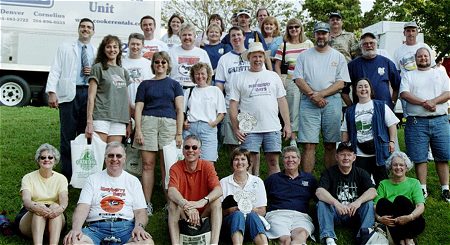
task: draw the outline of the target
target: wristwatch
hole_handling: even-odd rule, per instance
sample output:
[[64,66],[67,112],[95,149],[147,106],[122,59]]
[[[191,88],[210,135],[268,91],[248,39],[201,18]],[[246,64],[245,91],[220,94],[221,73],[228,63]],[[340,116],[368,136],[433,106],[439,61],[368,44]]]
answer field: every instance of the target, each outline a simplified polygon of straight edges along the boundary
[[205,196],[203,199],[207,201],[207,205],[208,204],[210,200],[209,197]]

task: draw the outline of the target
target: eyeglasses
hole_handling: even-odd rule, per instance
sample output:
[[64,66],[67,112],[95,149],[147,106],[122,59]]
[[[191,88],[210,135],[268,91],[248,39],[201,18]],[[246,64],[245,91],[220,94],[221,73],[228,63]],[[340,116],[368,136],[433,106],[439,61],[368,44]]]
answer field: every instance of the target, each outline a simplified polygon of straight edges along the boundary
[[301,28],[299,27],[301,26],[288,26],[288,30],[297,29]]
[[373,42],[364,42],[366,43],[362,43],[362,46],[368,47],[369,46],[373,46],[377,43]]
[[40,158],[39,156],[40,160],[46,160],[44,159],[52,160],[55,158],[52,156],[40,156]]
[[164,65],[168,63],[165,61],[160,61],[158,60],[153,62],[158,65],[161,64],[163,64]]
[[108,158],[113,159],[115,157],[118,159],[120,159],[124,156],[121,154],[113,154],[111,153],[107,155]]
[[193,149],[194,151],[198,149],[199,147],[196,145],[191,145],[193,146],[187,145],[185,145],[184,148],[184,150],[190,150],[192,147],[192,151]]

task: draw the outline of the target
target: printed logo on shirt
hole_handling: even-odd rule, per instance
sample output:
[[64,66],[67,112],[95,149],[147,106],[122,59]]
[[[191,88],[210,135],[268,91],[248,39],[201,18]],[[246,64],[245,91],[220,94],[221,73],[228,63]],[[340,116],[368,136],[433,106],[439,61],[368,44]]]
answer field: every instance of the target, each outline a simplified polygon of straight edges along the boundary
[[332,66],[330,67],[337,67],[338,66],[338,62],[334,61],[332,61],[330,65]]
[[131,82],[139,83],[143,80],[141,80],[142,74],[142,68],[137,67],[134,67],[127,69],[128,70]]
[[125,203],[121,198],[114,196],[107,196],[100,201],[100,205],[102,209],[103,210],[108,213],[116,213],[123,209]]
[[354,201],[358,198],[357,192],[357,188],[355,183],[351,183],[340,181],[339,183],[338,181],[337,192],[337,198],[342,204],[347,205],[353,202]]
[[254,84],[249,84],[248,87],[251,91],[249,95],[249,97],[264,96],[271,95],[270,88],[269,90],[270,84],[270,82],[260,82],[259,79],[257,79]]
[[410,57],[405,57],[401,58],[399,62],[401,66],[404,70],[408,71],[412,71],[417,69],[417,68],[414,56],[408,56]]
[[378,67],[378,73],[381,77],[382,76],[385,74],[385,68],[383,67]]
[[178,65],[179,63],[178,69],[178,73],[184,77],[179,78],[180,81],[178,82],[186,82],[190,81],[190,77],[189,76],[190,70],[193,65],[198,63],[200,60],[200,58],[198,57],[178,57]]
[[374,110],[373,107],[371,109],[365,110],[361,110],[355,111],[355,121],[357,133],[358,142],[365,142],[370,140],[373,139],[372,130],[372,119]]
[[157,46],[152,46],[148,45],[150,46],[144,46],[143,51],[143,57],[149,60],[152,60],[152,58],[154,54],[154,53],[159,52],[159,47]]
[[111,76],[112,82],[116,88],[122,88],[127,86],[127,84],[120,76],[116,74],[112,74]]
[[307,187],[309,186],[309,182],[307,181],[302,181],[301,185]]

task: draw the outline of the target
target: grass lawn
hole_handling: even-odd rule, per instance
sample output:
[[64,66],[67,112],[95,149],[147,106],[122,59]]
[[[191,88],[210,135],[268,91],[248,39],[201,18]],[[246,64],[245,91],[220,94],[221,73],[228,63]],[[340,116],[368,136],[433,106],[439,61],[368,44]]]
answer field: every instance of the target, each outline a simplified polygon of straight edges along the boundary
[[[33,159],[37,147],[43,143],[50,143],[59,149],[59,120],[58,111],[44,107],[38,108],[34,107],[10,108],[1,106],[0,111],[0,174],[1,181],[0,190],[1,195],[0,210],[5,210],[9,219],[12,221],[22,206],[19,192],[22,176],[36,169],[36,164]],[[442,201],[440,197],[440,188],[434,166],[430,163],[428,178],[428,186],[430,194],[427,200],[425,213],[426,227],[424,233],[418,238],[419,244],[450,244],[450,205]],[[163,210],[164,202],[164,197],[160,186],[156,185],[153,197],[155,212],[151,218],[147,230],[151,233],[156,244],[170,244],[169,240],[167,224]],[[215,165],[220,178],[230,175],[229,158],[225,150],[220,151],[220,161]],[[69,206],[66,212],[70,228],[73,211],[76,205],[80,190],[71,188],[69,192]],[[346,229],[337,228],[338,244],[349,244],[353,243],[352,235]],[[31,244],[31,240],[24,240],[18,236],[4,237],[0,235],[0,244]],[[314,174],[318,179],[323,167],[322,159],[323,148],[319,147],[317,154],[317,162]],[[262,158],[261,176],[264,180],[267,175],[267,168]],[[403,130],[399,129],[400,148],[404,151]],[[414,170],[407,175],[415,177]],[[156,178],[160,179],[158,168]],[[309,240],[308,244],[318,244]]]

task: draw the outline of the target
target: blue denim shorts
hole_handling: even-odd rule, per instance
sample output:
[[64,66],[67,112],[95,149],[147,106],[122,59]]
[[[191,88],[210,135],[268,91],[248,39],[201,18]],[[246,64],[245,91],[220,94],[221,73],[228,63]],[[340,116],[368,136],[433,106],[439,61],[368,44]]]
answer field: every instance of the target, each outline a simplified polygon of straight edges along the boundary
[[410,116],[407,119],[405,130],[405,142],[408,155],[413,163],[422,163],[427,162],[428,150],[428,146],[431,146],[432,153],[435,161],[450,161],[450,129],[447,115],[443,115],[431,118],[427,118]]
[[234,212],[223,218],[222,229],[222,234],[225,238],[227,240],[236,232],[240,231],[244,236],[244,241],[253,241],[258,234],[262,234],[267,235],[265,230],[264,225],[258,215],[253,211],[245,217],[243,213],[239,210]]
[[322,133],[324,142],[328,143],[340,141],[340,129],[342,113],[342,104],[340,95],[336,94],[325,98],[329,102],[324,108],[320,108],[313,104],[307,96],[302,94],[301,97],[299,119],[298,142],[303,143],[319,143],[319,136],[321,131]]
[[97,222],[90,222],[87,227],[83,228],[82,232],[93,240],[94,244],[100,244],[101,241],[107,237],[113,236],[121,240],[117,243],[123,244],[127,243],[130,239],[134,228],[134,221],[124,220],[126,221],[119,221],[111,222],[113,221]]
[[217,127],[212,128],[207,122],[199,121],[195,122],[189,122],[190,126],[189,130],[184,130],[183,135],[183,139],[189,135],[195,135],[200,138],[202,144],[201,147],[201,158],[213,162],[217,161],[218,155],[218,144],[217,131]]
[[246,149],[250,151],[251,152],[259,152],[261,147],[262,146],[265,153],[274,152],[281,152],[281,132],[279,131],[272,131],[274,132],[258,133],[248,133],[246,137],[245,136],[245,140],[241,145],[241,147]]

